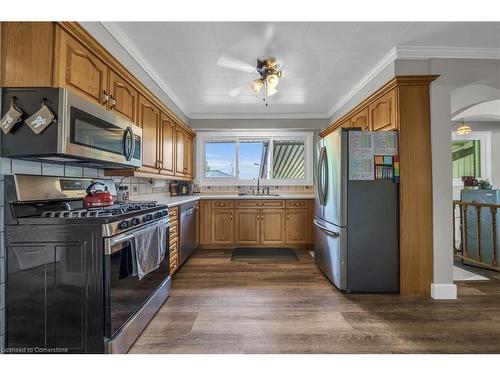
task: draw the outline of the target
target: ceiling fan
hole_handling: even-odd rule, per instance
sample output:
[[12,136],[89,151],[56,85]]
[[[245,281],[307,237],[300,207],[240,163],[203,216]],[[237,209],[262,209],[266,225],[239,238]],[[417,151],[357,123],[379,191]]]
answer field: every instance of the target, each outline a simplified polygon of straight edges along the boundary
[[[240,60],[235,59],[229,56],[224,56],[219,59],[217,64],[223,67],[250,73],[257,72],[261,77],[251,81],[250,86],[255,93],[259,94],[263,91],[263,101],[267,107],[268,106],[267,97],[274,95],[278,92],[277,87],[278,86],[283,73],[280,65],[275,57],[271,56],[264,58],[257,58],[255,67]],[[242,85],[230,90],[229,95],[234,96],[238,95],[241,90],[245,85]]]

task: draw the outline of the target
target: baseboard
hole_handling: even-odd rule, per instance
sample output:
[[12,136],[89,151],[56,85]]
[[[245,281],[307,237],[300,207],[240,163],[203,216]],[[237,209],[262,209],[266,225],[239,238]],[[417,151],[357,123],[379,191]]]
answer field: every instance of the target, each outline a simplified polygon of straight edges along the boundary
[[440,284],[432,283],[431,286],[431,298],[436,299],[457,299],[457,286],[454,284]]
[[252,245],[240,244],[236,245],[232,244],[233,245],[209,244],[200,244],[196,249],[203,250],[231,250],[239,247],[243,247],[270,248],[283,247],[301,250],[312,250],[315,244],[284,244],[276,245],[278,244],[272,245]]

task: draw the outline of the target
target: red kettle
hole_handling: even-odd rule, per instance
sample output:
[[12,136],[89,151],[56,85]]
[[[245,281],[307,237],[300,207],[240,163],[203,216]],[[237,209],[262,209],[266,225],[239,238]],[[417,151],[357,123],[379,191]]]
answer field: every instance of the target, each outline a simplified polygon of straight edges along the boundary
[[[86,195],[84,198],[84,208],[93,208],[104,207],[113,205],[113,196],[108,190],[106,185],[100,182],[93,182],[87,187],[86,191]],[[104,186],[104,190],[100,189],[93,189],[99,185]]]

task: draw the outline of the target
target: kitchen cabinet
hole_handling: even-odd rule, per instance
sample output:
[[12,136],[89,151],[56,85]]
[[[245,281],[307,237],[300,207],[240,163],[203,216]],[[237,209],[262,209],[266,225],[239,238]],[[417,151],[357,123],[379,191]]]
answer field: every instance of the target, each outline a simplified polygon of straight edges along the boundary
[[257,209],[243,209],[235,211],[235,215],[236,235],[235,242],[238,244],[259,245],[261,241],[261,224],[261,210]]
[[211,244],[234,244],[234,230],[233,209],[219,208],[212,208],[211,221]]
[[87,48],[67,33],[59,32],[59,43],[57,48],[57,52],[59,56],[57,76],[57,86],[65,87],[74,91],[89,100],[101,105],[108,105],[109,97],[109,92],[107,88],[108,80],[108,66]]
[[266,245],[277,245],[285,243],[285,210],[281,209],[261,209],[261,244]]
[[167,175],[174,176],[174,163],[175,159],[174,154],[175,147],[174,143],[175,139],[175,128],[174,124],[169,117],[162,112],[161,115],[160,136],[161,140],[160,145],[161,150],[160,169],[160,173]]
[[[114,112],[143,128],[144,167],[135,169],[105,169],[105,176],[132,176],[162,178],[166,179],[189,180],[193,178],[193,140],[196,134],[173,112],[77,23],[73,22],[1,22],[0,78],[1,86],[17,87],[60,87],[65,88],[106,109]],[[169,130],[169,125],[174,128]]]
[[186,176],[185,169],[185,164],[184,164],[186,152],[185,149],[185,143],[186,143],[184,130],[179,125],[175,125],[175,136],[176,154],[175,171],[175,175],[180,176]]
[[309,237],[309,210],[306,208],[299,209],[291,209],[287,210],[286,225],[286,243],[304,244],[308,243]]
[[364,131],[369,131],[370,129],[369,118],[368,120],[369,113],[368,108],[364,108],[364,109],[355,114],[354,116],[350,118],[349,123],[350,121],[350,127],[358,127],[362,129]]
[[201,199],[200,204],[200,247],[214,247],[223,245],[227,247],[242,246],[256,246],[269,247],[286,245],[303,246],[313,242],[312,230],[313,230],[312,218],[314,206],[311,200],[305,199],[296,200],[278,199],[242,199],[230,200],[226,199],[214,200]]
[[172,275],[178,269],[179,265],[179,259],[180,259],[178,250],[180,246],[179,241],[180,241],[178,233],[179,233],[179,207],[173,207],[169,209],[169,221],[170,219],[169,228],[169,256],[170,274]]
[[159,153],[160,145],[159,141],[160,119],[160,112],[158,108],[152,104],[149,100],[144,97],[140,96],[139,101],[139,119],[138,124],[142,129],[142,136],[143,140],[142,151],[142,166],[138,169],[145,172],[155,173],[159,173]]
[[110,69],[109,76],[109,109],[123,116],[135,124],[137,120],[137,115],[138,91],[133,86],[114,71]]
[[395,90],[392,90],[387,93],[369,105],[368,109],[369,113],[370,125],[370,131],[376,131],[385,130],[383,131],[396,130],[397,128],[396,122],[395,97]]

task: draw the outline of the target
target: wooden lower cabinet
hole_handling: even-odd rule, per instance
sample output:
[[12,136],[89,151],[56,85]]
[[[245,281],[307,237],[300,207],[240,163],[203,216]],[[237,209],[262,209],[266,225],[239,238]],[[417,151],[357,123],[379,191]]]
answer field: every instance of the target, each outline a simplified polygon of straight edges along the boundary
[[234,244],[234,230],[233,209],[212,209],[211,218],[211,244]]
[[296,209],[291,209],[287,210],[286,217],[286,243],[295,244],[307,244],[310,236],[310,222],[309,224],[310,217],[309,208],[298,208]]
[[261,211],[258,209],[241,209],[235,211],[235,217],[236,233],[235,242],[238,244],[259,245],[261,238],[261,227],[260,223]]
[[313,200],[200,200],[200,245],[262,246],[267,247],[289,245],[306,245],[313,242],[311,213],[313,209]]
[[261,245],[279,245],[285,243],[285,209],[262,209],[261,214],[261,218],[260,222],[261,226]]

